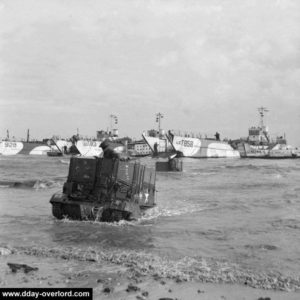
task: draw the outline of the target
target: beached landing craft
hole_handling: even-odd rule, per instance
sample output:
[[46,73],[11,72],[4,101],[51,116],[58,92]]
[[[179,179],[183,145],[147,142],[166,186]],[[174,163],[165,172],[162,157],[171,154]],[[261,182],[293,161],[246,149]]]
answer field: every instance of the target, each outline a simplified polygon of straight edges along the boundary
[[113,127],[113,122],[115,125],[119,122],[115,115],[110,115],[110,120],[111,122],[110,127],[110,131],[101,130],[97,131],[95,137],[85,137],[79,134],[79,130],[77,128],[77,133],[70,138],[66,140],[54,137],[53,139],[59,151],[65,154],[79,155],[87,157],[92,156],[99,156],[103,153],[100,145],[104,140],[108,140],[115,141],[114,146],[114,150],[118,153],[124,152],[124,145],[119,142],[118,133],[118,129]]
[[173,153],[176,152],[176,151],[173,145],[169,140],[163,129],[159,131],[153,130],[148,130],[150,131],[145,131],[141,134],[144,140],[148,145],[154,155],[165,153],[167,154],[165,155],[169,155],[169,153]]
[[197,136],[193,134],[182,134],[169,131],[167,134],[162,130],[159,132],[152,130],[141,134],[153,152],[169,152],[173,153],[175,152],[184,157],[203,158],[239,158],[240,156],[239,152],[233,148],[227,141],[223,141],[219,140],[218,135],[214,138],[201,137],[200,135]]
[[29,155],[47,155],[47,152],[57,149],[56,145],[53,143],[51,139],[45,139],[42,141],[31,140],[29,134],[29,129],[27,132],[27,139],[23,141],[24,140],[17,140],[13,138],[12,139],[9,137],[9,133],[7,130],[7,137],[4,139],[0,141],[0,155],[14,155],[18,154]]
[[258,108],[260,116],[260,124],[257,126],[253,126],[249,128],[248,134],[248,138],[242,138],[237,140],[231,141],[231,145],[240,152],[241,158],[256,158],[275,159],[296,158],[300,158],[300,149],[288,145],[285,136],[277,136],[276,138],[272,138],[269,133],[268,127],[264,125],[264,113],[270,111],[264,107]]
[[[118,123],[118,119],[116,115],[111,114],[109,117],[110,119],[110,131],[101,130],[97,131],[95,138],[84,138],[79,135],[78,128],[77,130],[77,134],[72,137],[71,142],[72,140],[72,145],[70,149],[74,154],[79,154],[86,157],[91,156],[100,156],[103,152],[100,145],[104,140],[116,141],[118,138],[118,129],[115,127]],[[124,145],[116,142],[114,145],[115,152],[119,153],[124,152]]]
[[71,157],[68,178],[63,188],[63,192],[54,194],[51,199],[53,217],[54,216],[59,219],[66,217],[73,219],[83,220],[112,221],[118,221],[122,219],[131,220],[139,218],[142,214],[144,210],[155,206],[155,185],[156,175],[154,170],[138,163],[127,162],[116,159],[101,158]]
[[50,147],[42,142],[35,142],[15,141],[12,140],[8,141],[3,140],[1,141],[0,142],[0,154],[3,155],[14,155],[18,154],[31,155],[47,155],[47,151],[51,151],[51,147]]
[[177,157],[209,158],[239,158],[240,156],[239,152],[233,148],[227,141],[220,141],[220,135],[217,131],[214,138],[201,137],[201,135],[189,134],[182,134],[169,130],[167,134],[161,127],[161,120],[164,116],[160,113],[156,113],[156,121],[158,124],[158,130],[151,130],[141,133],[144,139],[151,149],[155,156],[159,156],[161,157],[164,152],[167,157],[175,153]]
[[124,152],[124,145],[119,142],[118,133],[118,129],[114,127],[112,123],[114,122],[115,126],[118,122],[118,118],[114,115],[110,115],[110,120],[111,122],[110,126],[110,130],[104,131],[106,130],[99,130],[96,132],[96,136],[90,137],[84,136],[79,134],[79,130],[77,127],[77,133],[71,137],[67,139],[61,139],[58,137],[52,137],[60,151],[64,154],[80,155],[86,157],[97,156],[101,156],[102,152],[100,145],[104,140],[114,141],[114,150],[118,153]]
[[216,134],[216,138],[210,138],[192,135],[182,135],[170,132],[169,131],[168,137],[170,140],[176,151],[180,152],[184,157],[205,158],[239,158],[240,156],[239,152],[233,149],[230,144],[226,141],[222,141],[218,138],[218,134]]

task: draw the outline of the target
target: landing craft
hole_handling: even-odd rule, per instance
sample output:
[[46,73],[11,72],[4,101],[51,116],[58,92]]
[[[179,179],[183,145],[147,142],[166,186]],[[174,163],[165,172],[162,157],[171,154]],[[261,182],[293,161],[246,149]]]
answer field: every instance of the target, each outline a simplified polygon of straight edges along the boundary
[[220,141],[220,135],[217,131],[214,138],[209,138],[200,134],[188,133],[182,134],[169,129],[167,133],[161,128],[161,120],[164,116],[160,113],[156,113],[156,121],[158,124],[158,130],[151,130],[143,132],[142,137],[156,155],[160,155],[164,154],[168,156],[176,153],[177,157],[210,158],[239,158],[240,156],[239,152],[233,148],[226,140]]
[[288,145],[285,136],[285,134],[281,136],[271,137],[268,128],[264,123],[264,118],[265,112],[269,112],[268,108],[263,107],[259,107],[258,110],[260,117],[260,121],[258,126],[253,126],[248,129],[248,138],[241,138],[230,142],[233,147],[239,151],[242,158],[254,158],[275,159],[300,158],[300,151],[298,148]]
[[47,152],[57,149],[56,145],[53,144],[51,139],[44,139],[40,141],[33,139],[30,138],[29,129],[27,131],[27,138],[23,140],[19,140],[14,138],[15,137],[10,138],[9,132],[7,129],[7,135],[5,139],[0,140],[0,155],[6,155],[4,156],[21,154],[26,155],[47,155]]
[[217,133],[215,138],[210,138],[201,136],[201,135],[190,133],[181,134],[180,132],[175,132],[170,130],[166,134],[162,129],[159,133],[153,130],[142,133],[144,140],[148,143],[149,147],[155,151],[155,145],[157,145],[157,153],[172,153],[176,152],[177,156],[197,158],[239,158],[240,156],[239,152],[232,147],[227,141],[222,141],[219,139]]

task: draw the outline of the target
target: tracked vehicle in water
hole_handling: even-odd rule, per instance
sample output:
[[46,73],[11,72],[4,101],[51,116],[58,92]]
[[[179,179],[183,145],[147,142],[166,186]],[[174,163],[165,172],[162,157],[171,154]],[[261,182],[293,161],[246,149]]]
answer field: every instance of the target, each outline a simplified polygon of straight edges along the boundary
[[95,220],[108,222],[113,221],[118,221],[122,219],[129,220],[133,220],[138,218],[143,214],[144,210],[155,206],[155,185],[156,175],[155,170],[139,163],[135,162],[122,161],[119,159],[115,159],[92,157],[72,157],[70,161],[69,172],[67,180],[64,184],[62,193],[55,193],[50,200],[53,216],[59,219],[66,217],[71,219],[84,220]]

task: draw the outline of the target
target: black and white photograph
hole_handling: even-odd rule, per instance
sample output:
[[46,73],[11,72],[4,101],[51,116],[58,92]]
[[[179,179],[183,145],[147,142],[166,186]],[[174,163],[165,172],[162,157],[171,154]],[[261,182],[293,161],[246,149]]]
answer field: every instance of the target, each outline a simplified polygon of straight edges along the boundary
[[0,299],[167,300],[300,300],[300,0],[0,0]]

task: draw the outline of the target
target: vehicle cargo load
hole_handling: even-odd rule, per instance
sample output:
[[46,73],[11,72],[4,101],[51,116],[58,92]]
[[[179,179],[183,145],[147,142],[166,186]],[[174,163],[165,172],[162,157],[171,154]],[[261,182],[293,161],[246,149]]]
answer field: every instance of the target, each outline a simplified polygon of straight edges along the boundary
[[72,157],[70,161],[69,172],[67,180],[64,184],[62,193],[54,193],[51,199],[53,217],[54,216],[59,219],[66,217],[72,219],[83,220],[114,221],[118,221],[122,219],[129,220],[140,218],[145,209],[155,206],[155,187],[156,175],[155,170],[139,163],[135,162],[122,161],[118,159],[113,159],[93,157]]

